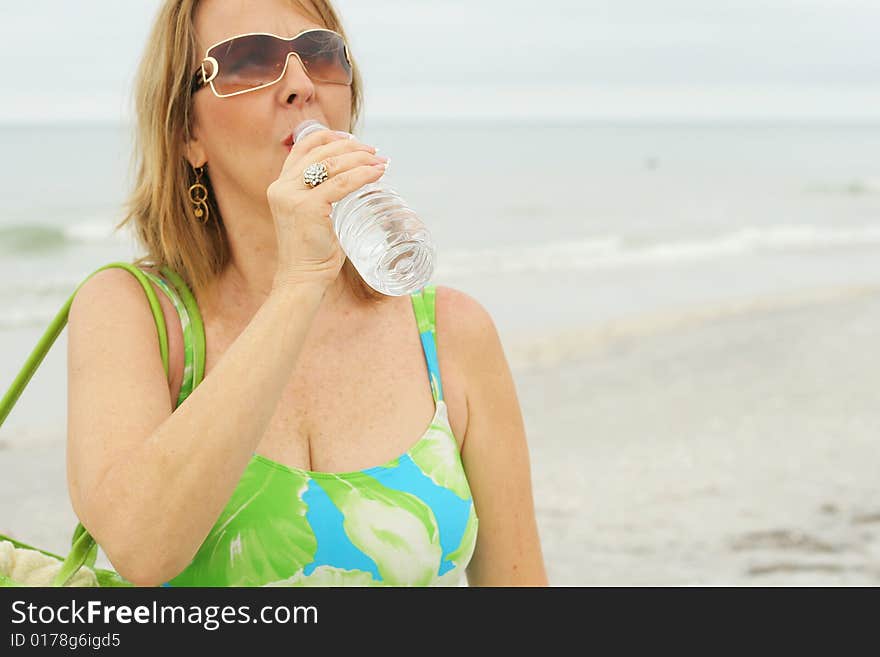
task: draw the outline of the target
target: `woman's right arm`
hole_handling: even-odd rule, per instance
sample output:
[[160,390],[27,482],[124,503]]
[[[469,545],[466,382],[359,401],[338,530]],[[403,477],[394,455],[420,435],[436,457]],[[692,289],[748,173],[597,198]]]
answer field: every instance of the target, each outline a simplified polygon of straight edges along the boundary
[[68,485],[73,509],[122,577],[137,585],[157,585],[177,575],[190,562],[223,509],[272,418],[327,286],[322,283],[278,285],[207,376],[175,411],[170,405],[167,382],[159,352],[156,326],[143,288],[131,272],[110,268],[96,274],[79,289],[70,310],[68,325]]
[[[327,288],[337,277],[345,258],[330,222],[331,205],[385,172],[372,147],[324,130],[312,134],[295,143],[277,180],[268,187],[267,196],[276,229],[278,256],[273,288],[256,314],[203,380],[176,410],[172,408],[154,320],[144,291],[137,279],[124,269],[108,269],[97,273],[80,287],[71,306],[68,321],[68,488],[74,510],[122,577],[135,584],[156,585],[173,578],[189,564],[225,506],[267,428],[294,369],[307,334]],[[309,162],[324,161],[331,177],[314,189],[305,187],[301,172]]]

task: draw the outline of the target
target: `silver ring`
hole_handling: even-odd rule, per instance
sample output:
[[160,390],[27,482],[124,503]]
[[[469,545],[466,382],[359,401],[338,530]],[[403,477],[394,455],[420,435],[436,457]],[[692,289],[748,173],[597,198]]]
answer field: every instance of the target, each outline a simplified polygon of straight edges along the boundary
[[303,172],[303,178],[304,184],[314,187],[325,181],[328,177],[328,168],[321,162],[314,163],[305,168]]

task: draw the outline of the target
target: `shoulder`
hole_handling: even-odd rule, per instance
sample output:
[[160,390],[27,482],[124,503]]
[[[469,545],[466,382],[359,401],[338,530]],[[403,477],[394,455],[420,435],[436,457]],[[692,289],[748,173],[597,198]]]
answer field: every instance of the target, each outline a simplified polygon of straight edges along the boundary
[[[154,321],[149,300],[141,283],[131,272],[119,267],[112,267],[97,272],[88,278],[77,290],[70,308],[70,320],[74,321],[75,316],[81,316],[94,309],[106,309],[112,311],[112,316],[117,317],[120,311],[134,312],[143,319],[149,318],[152,324]],[[174,311],[173,306],[162,289],[149,279],[150,286],[155,292],[160,305],[165,313],[169,310]],[[140,270],[159,275],[153,268],[140,266]]]
[[459,373],[469,401],[471,401],[477,388],[483,387],[507,367],[503,346],[495,321],[485,306],[470,294],[448,286],[436,286],[435,308],[437,331],[438,350],[451,356]]
[[515,381],[495,321],[483,304],[470,295],[454,289],[437,287],[438,342],[444,343],[443,331],[447,331],[446,346],[452,351],[466,399],[467,421],[462,437],[461,453],[469,479],[476,481],[494,481],[499,475],[497,468],[502,452],[509,461],[500,471],[518,469],[522,472],[525,437],[525,430]]
[[155,323],[150,306],[139,281],[129,272],[119,268],[109,268],[93,274],[77,288],[69,309],[67,325],[69,371],[74,381],[103,375],[105,370],[118,369],[120,358],[131,368],[136,368],[154,354],[158,355]]
[[486,347],[500,343],[497,328],[491,314],[482,303],[468,293],[451,287],[436,285],[435,307],[436,321],[438,329],[438,339],[441,329],[450,345],[456,352],[465,354],[478,353]]
[[[71,339],[71,349],[88,351],[86,344],[95,341],[109,345],[112,341],[127,342],[142,349],[146,353],[152,354],[158,341],[156,320],[144,289],[140,282],[131,272],[119,267],[113,267],[99,271],[91,276],[77,289],[69,310],[68,321],[68,333]],[[175,357],[180,339],[178,326],[166,320],[175,315],[175,309],[163,291],[150,280],[150,284],[156,295],[165,321],[169,344],[172,372],[180,359]]]
[[91,311],[105,309],[109,310],[130,309],[141,305],[149,313],[149,306],[141,284],[130,272],[118,267],[114,267],[99,271],[88,278],[77,290],[71,305],[69,319],[71,323],[92,314]]

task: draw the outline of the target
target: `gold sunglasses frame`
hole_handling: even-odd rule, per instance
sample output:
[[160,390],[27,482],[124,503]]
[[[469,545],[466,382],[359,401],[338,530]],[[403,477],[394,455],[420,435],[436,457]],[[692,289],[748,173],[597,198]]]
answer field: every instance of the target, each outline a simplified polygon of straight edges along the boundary
[[[194,94],[201,89],[208,86],[217,98],[226,98],[262,89],[275,84],[285,76],[291,55],[296,56],[307,75],[313,79],[298,53],[294,51],[288,52],[283,68],[278,78],[271,82],[255,87],[227,94],[218,93],[213,82],[219,73],[219,64],[214,57],[209,56],[211,50],[227,42],[247,36],[270,36],[285,41],[292,41],[309,32],[329,32],[339,37],[343,44],[345,58],[351,71],[352,63],[347,43],[341,34],[335,31],[324,28],[309,28],[291,37],[283,37],[272,33],[260,32],[245,33],[224,39],[207,48],[202,62],[193,75],[191,92]],[[210,63],[212,67],[211,75],[206,74],[205,63]],[[340,84],[348,86],[352,82],[342,83],[319,80],[328,84]]]

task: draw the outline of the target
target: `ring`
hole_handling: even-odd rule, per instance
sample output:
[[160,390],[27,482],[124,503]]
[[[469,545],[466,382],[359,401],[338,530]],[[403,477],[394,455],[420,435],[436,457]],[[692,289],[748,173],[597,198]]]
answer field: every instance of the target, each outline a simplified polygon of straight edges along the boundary
[[314,187],[325,181],[328,177],[328,168],[321,162],[317,163],[314,163],[305,168],[303,172],[303,180],[306,185]]

